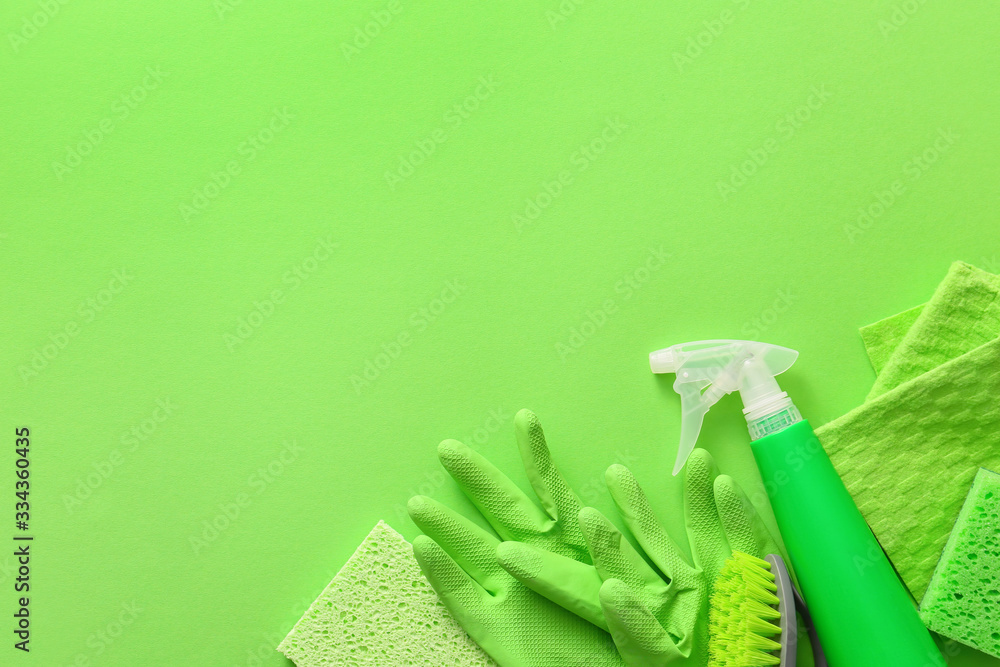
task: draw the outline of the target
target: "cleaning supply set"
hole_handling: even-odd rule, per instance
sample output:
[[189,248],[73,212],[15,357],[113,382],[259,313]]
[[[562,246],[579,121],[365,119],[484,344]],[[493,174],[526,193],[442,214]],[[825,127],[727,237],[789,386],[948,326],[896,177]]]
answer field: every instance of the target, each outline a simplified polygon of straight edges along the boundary
[[944,666],[944,660],[892,567],[809,425],[773,377],[787,370],[798,356],[794,350],[750,341],[716,340],[682,344],[650,354],[650,365],[654,373],[676,373],[675,388],[682,397],[682,428],[675,474],[684,464],[684,458],[697,440],[705,412],[723,396],[738,390],[742,399],[753,450],[774,514],[827,656],[834,665],[920,666],[926,662]]
[[[423,534],[410,547],[382,523],[279,647],[299,665],[500,665],[504,667],[609,666],[810,667],[944,667],[945,661],[928,629],[1000,658],[1000,474],[1000,381],[1000,277],[957,262],[930,302],[862,329],[861,336],[878,378],[865,404],[815,431],[775,379],[798,359],[795,350],[755,341],[713,340],[676,345],[650,354],[652,372],[677,374],[674,386],[681,399],[681,430],[674,475],[683,472],[683,507],[654,509],[631,469],[613,464],[603,476],[619,518],[635,539],[635,545],[599,510],[584,506],[554,464],[537,416],[524,409],[515,416],[516,439],[534,499],[481,455],[458,441],[446,440],[438,448],[439,460],[482,516],[478,523],[424,495],[411,498],[407,510]],[[719,472],[711,453],[696,446],[706,413],[724,396],[739,391],[753,451],[781,535],[772,535],[735,480]]]

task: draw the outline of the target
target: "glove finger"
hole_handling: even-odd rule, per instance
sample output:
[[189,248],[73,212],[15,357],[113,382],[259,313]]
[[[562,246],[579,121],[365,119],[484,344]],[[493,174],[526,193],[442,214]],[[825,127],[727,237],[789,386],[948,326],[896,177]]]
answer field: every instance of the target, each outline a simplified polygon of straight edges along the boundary
[[602,580],[615,579],[621,580],[628,584],[662,596],[666,590],[666,584],[660,575],[656,573],[614,525],[600,512],[593,508],[586,507],[581,510],[579,516],[580,524],[596,568]]
[[534,413],[522,408],[515,417],[515,433],[524,466],[532,486],[548,515],[554,520],[565,519],[572,523],[580,509],[580,502],[552,461],[540,422]]
[[645,552],[665,576],[671,580],[693,574],[693,568],[683,555],[683,552],[664,529],[656,517],[645,495],[631,471],[623,465],[618,464],[610,466],[605,474],[606,483],[621,516]]
[[698,448],[694,450],[688,460],[685,472],[685,521],[695,566],[703,570],[711,581],[720,570],[725,560],[731,553],[715,504],[714,481],[718,473],[714,460],[706,450]]
[[[431,586],[448,609],[464,628],[477,627],[476,619],[486,613],[486,601],[490,599],[490,594],[484,589],[436,542],[426,535],[420,535],[413,542],[414,555]],[[467,619],[474,623],[468,624]]]
[[761,558],[773,553],[779,553],[777,544],[764,523],[756,509],[737,482],[728,475],[719,475],[714,481],[714,492],[715,502],[729,547],[734,551],[740,551]]
[[417,526],[456,562],[459,567],[488,592],[495,595],[505,588],[504,583],[510,579],[497,562],[495,553],[499,540],[463,516],[426,496],[414,496],[408,503],[407,509],[411,518]]
[[446,440],[439,444],[438,452],[440,461],[474,504],[503,539],[530,542],[550,527],[552,519],[506,476],[481,455],[459,441]]
[[509,541],[500,543],[497,552],[498,561],[506,571],[529,588],[606,631],[607,627],[599,601],[599,592],[603,582],[596,568],[573,559],[519,542]]
[[609,578],[602,586],[600,593],[600,601],[611,634],[620,653],[626,664],[635,667],[663,667],[686,657],[677,647],[669,635],[641,600],[638,591],[621,580]]

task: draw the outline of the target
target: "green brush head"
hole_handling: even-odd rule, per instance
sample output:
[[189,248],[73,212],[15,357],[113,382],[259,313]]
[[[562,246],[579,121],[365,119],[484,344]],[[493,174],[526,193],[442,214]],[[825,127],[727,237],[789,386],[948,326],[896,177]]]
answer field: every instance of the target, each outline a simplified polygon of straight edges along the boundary
[[709,647],[709,667],[761,667],[781,664],[776,652],[781,646],[779,642],[781,631],[777,623],[780,618],[775,577],[768,562],[741,552],[734,552],[720,571],[710,598],[709,625],[710,632]]

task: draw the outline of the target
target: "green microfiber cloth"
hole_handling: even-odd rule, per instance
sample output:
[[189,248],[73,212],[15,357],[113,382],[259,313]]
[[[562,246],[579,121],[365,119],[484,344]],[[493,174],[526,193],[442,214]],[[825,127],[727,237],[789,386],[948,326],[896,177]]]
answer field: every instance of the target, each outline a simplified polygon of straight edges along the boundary
[[1000,657],[1000,474],[982,468],[977,474],[920,607],[921,618],[931,630],[996,657]]
[[[976,268],[963,262],[955,262],[929,303],[918,312],[912,323],[880,371],[867,400],[873,399],[902,384],[919,376],[996,338],[1000,333],[1000,276]],[[913,315],[913,309],[882,323],[890,326],[898,324]]]
[[877,374],[880,374],[891,357],[926,306],[926,303],[915,307],[861,328],[860,333],[870,361]]
[[443,605],[423,575],[413,555],[412,545],[381,520],[277,648],[299,667],[382,666],[388,665],[496,667],[496,663],[465,633]]
[[981,465],[1000,470],[1000,277],[957,261],[929,303],[862,329],[874,367],[880,372],[868,401],[849,413],[816,431],[849,491],[914,597],[921,599],[960,510],[966,491]]

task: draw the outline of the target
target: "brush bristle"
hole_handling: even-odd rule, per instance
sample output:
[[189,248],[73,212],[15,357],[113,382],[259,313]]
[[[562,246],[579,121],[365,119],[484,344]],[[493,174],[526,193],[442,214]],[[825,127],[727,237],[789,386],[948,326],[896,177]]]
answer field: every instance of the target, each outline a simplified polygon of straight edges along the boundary
[[776,592],[775,578],[768,562],[741,552],[734,552],[720,572],[710,599],[709,619],[710,629],[709,649],[710,667],[764,667],[781,664],[776,652],[780,647],[780,628],[776,623],[781,617],[776,607],[779,601]]

